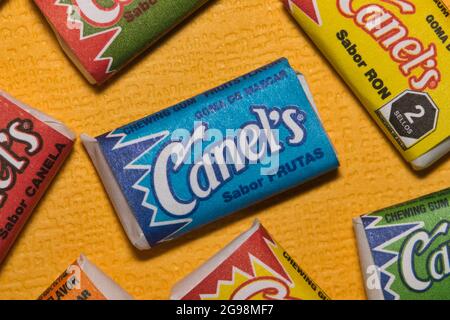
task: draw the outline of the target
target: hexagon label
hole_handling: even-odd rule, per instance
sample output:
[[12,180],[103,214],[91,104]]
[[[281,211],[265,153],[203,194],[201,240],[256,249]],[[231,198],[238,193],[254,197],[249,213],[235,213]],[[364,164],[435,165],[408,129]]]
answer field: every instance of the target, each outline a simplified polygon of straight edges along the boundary
[[394,136],[404,150],[407,150],[436,129],[437,122],[439,113],[439,109],[430,96],[426,93],[407,90],[401,94],[377,111],[378,115]]

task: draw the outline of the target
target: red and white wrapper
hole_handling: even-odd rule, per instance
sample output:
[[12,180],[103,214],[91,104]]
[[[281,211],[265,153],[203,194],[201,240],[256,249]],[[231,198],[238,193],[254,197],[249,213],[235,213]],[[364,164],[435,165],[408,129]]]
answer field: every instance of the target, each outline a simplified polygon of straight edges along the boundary
[[191,274],[177,284],[172,291],[171,299],[176,300],[330,300],[327,295],[277,242],[273,239],[262,225],[257,220],[251,228],[242,234],[217,254]]
[[38,111],[31,108],[0,91],[0,264],[1,264],[29,217],[72,149],[75,137],[73,133],[60,122]]

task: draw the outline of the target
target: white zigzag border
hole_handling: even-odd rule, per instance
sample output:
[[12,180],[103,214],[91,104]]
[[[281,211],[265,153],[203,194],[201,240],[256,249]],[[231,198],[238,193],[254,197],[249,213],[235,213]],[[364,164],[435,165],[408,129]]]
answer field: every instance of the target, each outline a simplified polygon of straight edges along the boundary
[[100,35],[113,31],[115,31],[115,33],[110,40],[93,60],[98,62],[108,60],[108,67],[105,73],[111,73],[115,71],[110,69],[114,61],[112,57],[102,57],[103,55],[108,49],[122,31],[122,27],[117,27],[93,34],[89,36],[84,37],[84,23],[80,20],[71,20],[70,14],[70,10],[77,6],[72,4],[68,4],[60,3],[61,0],[55,0],[54,5],[56,6],[67,7],[67,21],[70,22],[79,23],[80,27],[79,31],[80,33],[80,39],[81,41],[93,38]]
[[163,131],[155,134],[151,134],[128,142],[123,142],[128,135],[124,133],[116,133],[113,131],[107,135],[107,138],[120,138],[113,148],[112,150],[116,150],[125,147],[153,139],[158,139],[160,140],[147,149],[129,163],[123,168],[126,170],[146,170],[142,177],[135,182],[132,188],[145,194],[141,203],[143,207],[153,211],[152,219],[149,225],[151,227],[159,227],[183,223],[187,223],[163,239],[159,242],[165,242],[173,239],[171,237],[186,227],[194,220],[191,218],[182,219],[164,222],[156,222],[157,213],[159,209],[148,201],[151,192],[151,188],[144,187],[139,184],[151,174],[152,166],[150,165],[136,165],[135,163],[169,136],[170,132],[168,131]]
[[386,250],[385,248],[397,241],[408,236],[410,234],[424,227],[424,222],[412,223],[407,223],[384,226],[378,226],[378,224],[384,219],[379,216],[374,217],[373,215],[369,214],[364,216],[362,218],[377,218],[364,229],[369,230],[393,227],[398,227],[412,225],[416,224],[417,225],[408,230],[373,249],[373,251],[377,251],[383,253],[394,255],[394,257],[382,266],[380,266],[380,272],[382,272],[390,278],[385,287],[384,290],[394,296],[396,300],[400,299],[400,295],[391,289],[392,284],[396,281],[396,276],[386,270],[398,260],[398,253],[393,251]]
[[[286,280],[286,278],[281,275],[268,266],[263,262],[250,253],[248,254],[253,275],[247,273],[235,266],[232,267],[232,280],[218,280],[217,285],[216,294],[201,294],[200,297],[202,299],[218,299],[220,295],[220,291],[221,287],[234,285],[236,282],[235,276],[239,274],[250,279],[254,278],[256,276],[256,272],[255,267],[256,263],[265,268],[271,273],[275,276],[281,280]],[[294,288],[295,284],[294,283],[282,264],[280,262],[280,265],[283,269],[288,278],[289,283],[287,283],[290,288]],[[264,239],[270,250],[271,246],[277,247],[277,245],[268,239],[264,238]],[[276,256],[271,249],[272,252],[276,258]]]

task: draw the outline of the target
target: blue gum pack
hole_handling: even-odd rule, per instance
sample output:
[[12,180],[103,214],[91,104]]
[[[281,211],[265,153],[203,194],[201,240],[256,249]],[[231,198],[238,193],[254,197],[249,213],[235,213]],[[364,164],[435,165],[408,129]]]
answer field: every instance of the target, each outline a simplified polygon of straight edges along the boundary
[[160,243],[176,238],[202,226],[338,168],[339,164],[335,151],[321,123],[305,79],[293,70],[286,59],[280,59],[270,64],[179,104],[95,138],[82,135],[83,142],[95,165],[130,240],[138,249],[148,249]]

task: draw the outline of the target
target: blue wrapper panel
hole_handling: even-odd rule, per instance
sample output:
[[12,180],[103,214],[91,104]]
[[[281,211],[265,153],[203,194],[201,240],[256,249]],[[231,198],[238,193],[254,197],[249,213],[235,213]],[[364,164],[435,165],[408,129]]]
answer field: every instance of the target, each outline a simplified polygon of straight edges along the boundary
[[175,238],[206,224],[337,168],[339,164],[334,150],[316,113],[310,103],[295,72],[286,59],[280,59],[264,67],[163,111],[134,122],[97,138],[103,153],[132,211],[151,246]]

